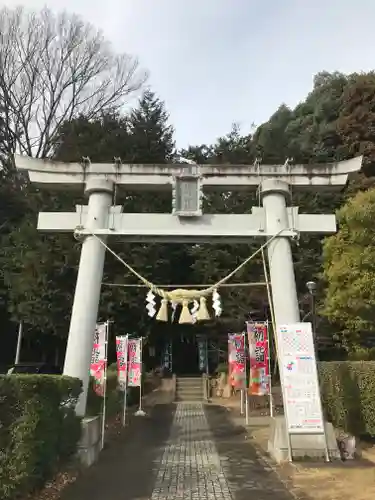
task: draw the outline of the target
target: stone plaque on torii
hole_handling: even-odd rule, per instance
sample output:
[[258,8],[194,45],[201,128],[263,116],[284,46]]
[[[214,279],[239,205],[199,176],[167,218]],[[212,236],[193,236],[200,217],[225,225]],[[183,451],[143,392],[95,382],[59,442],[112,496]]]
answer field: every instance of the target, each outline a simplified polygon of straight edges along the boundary
[[[63,374],[80,378],[83,382],[83,392],[77,407],[77,414],[85,415],[93,332],[97,318],[105,255],[105,248],[98,238],[105,242],[109,236],[131,242],[247,243],[251,237],[274,238],[267,247],[274,311],[277,324],[292,324],[300,322],[300,317],[290,239],[301,233],[329,234],[336,232],[336,219],[334,214],[298,214],[298,207],[288,207],[291,191],[308,190],[341,189],[347,182],[349,174],[360,171],[363,157],[330,164],[290,165],[287,160],[284,165],[209,165],[196,166],[183,164],[158,165],[140,164],[122,164],[118,159],[111,164],[90,163],[87,159],[82,163],[61,163],[15,155],[17,169],[28,170],[30,181],[42,188],[84,189],[88,199],[88,207],[76,206],[76,213],[39,213],[38,230],[46,232],[79,232],[83,240]],[[117,189],[167,191],[172,192],[174,205],[170,214],[123,214],[120,206],[112,207],[113,193],[115,184]],[[202,214],[202,190],[249,191],[257,189],[260,193],[263,207],[252,207],[252,214]]]

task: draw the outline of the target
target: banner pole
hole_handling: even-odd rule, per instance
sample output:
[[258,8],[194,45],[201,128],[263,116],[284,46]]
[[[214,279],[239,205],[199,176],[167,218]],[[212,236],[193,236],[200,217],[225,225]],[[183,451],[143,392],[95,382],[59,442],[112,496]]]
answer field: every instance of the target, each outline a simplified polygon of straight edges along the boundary
[[269,377],[268,375],[269,381],[269,392],[270,412],[270,417],[273,418],[274,414],[274,404],[272,390],[272,383],[271,366],[271,362],[270,339],[269,322],[267,319],[266,323],[267,335],[267,349],[268,359]]
[[125,338],[125,354],[124,352],[125,358],[125,378],[124,385],[125,385],[124,389],[123,410],[123,415],[122,422],[124,428],[126,424],[126,419],[127,399],[127,393],[128,373],[128,335],[126,335]]
[[247,427],[249,424],[249,416],[248,393],[247,374],[248,365],[247,360],[248,349],[247,351],[246,341],[247,333],[244,333],[244,344],[245,364],[245,423]]
[[241,385],[240,394],[240,415],[243,416],[244,414],[244,408],[245,404],[244,397],[245,396],[243,387]]
[[140,377],[139,396],[139,411],[142,411],[142,382],[143,382],[142,378],[143,366],[142,367],[143,360],[142,351],[143,347],[142,336],[140,339]]
[[107,381],[107,359],[108,339],[109,321],[106,322],[105,333],[105,344],[104,348],[105,348],[104,372],[104,376],[103,399],[103,409],[102,418],[101,449],[105,448],[104,447],[105,435],[106,408],[106,403]]
[[147,414],[143,411],[142,406],[142,382],[143,376],[142,378],[143,366],[143,355],[142,357],[143,340],[141,336],[139,340],[140,358],[140,375],[139,396],[139,407],[138,411],[134,414],[137,416],[144,416]]

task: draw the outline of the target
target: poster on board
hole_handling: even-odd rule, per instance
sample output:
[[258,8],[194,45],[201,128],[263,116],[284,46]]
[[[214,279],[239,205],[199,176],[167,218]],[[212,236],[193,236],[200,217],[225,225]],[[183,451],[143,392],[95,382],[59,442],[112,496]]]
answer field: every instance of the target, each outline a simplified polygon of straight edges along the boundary
[[280,325],[277,330],[279,354],[280,377],[284,395],[284,403],[287,419],[289,433],[313,434],[324,433],[324,423],[321,403],[315,352],[311,323],[298,323],[287,325]]

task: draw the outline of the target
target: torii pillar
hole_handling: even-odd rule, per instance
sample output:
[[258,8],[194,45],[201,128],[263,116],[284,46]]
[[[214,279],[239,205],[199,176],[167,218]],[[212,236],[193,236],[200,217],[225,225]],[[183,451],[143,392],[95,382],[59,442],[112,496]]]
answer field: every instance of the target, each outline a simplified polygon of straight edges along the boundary
[[[267,251],[270,274],[270,279],[272,286],[272,295],[275,318],[277,324],[291,324],[300,322],[300,316],[298,299],[290,238],[282,233],[268,244]],[[276,234],[283,230],[288,230],[290,227],[290,217],[288,217],[287,205],[287,201],[290,201],[290,187],[285,181],[276,179],[267,179],[261,182],[260,192],[266,217],[266,228],[268,233]]]
[[[89,235],[83,239],[70,324],[63,373],[68,376],[77,377],[82,380],[83,389],[76,407],[76,414],[84,417],[87,403],[87,391],[90,375],[89,369],[93,345],[93,334],[95,330],[97,319],[105,256],[105,248],[95,236]],[[87,214],[84,225],[93,233],[98,229],[108,226],[114,183],[110,180],[92,177],[87,180],[85,188],[85,193],[89,198]],[[104,241],[108,238],[103,235],[99,237]]]
[[[362,157],[324,165],[262,165],[261,172],[258,165],[201,165],[198,173],[189,178],[189,174],[181,176],[181,171],[186,165],[180,164],[162,165],[96,164],[84,165],[77,163],[70,164],[39,160],[16,155],[15,162],[18,169],[28,170],[30,181],[41,187],[84,189],[89,198],[88,207],[78,207],[76,213],[39,213],[38,229],[47,232],[78,232],[83,241],[70,327],[64,369],[64,374],[79,378],[83,381],[83,391],[76,410],[81,417],[85,414],[93,336],[97,317],[105,254],[105,249],[99,239],[105,240],[108,236],[119,237],[129,242],[220,243],[247,243],[251,237],[272,238],[268,248],[273,303],[277,325],[298,323],[300,319],[290,240],[300,233],[333,234],[336,230],[336,220],[334,214],[298,214],[298,207],[287,207],[291,190],[309,190],[340,189],[346,184],[349,174],[361,169]],[[119,207],[111,208],[113,187],[116,182],[118,188],[175,192],[176,180],[180,175],[182,181],[179,187],[179,199],[184,196],[183,213],[155,214],[150,213],[122,214]],[[201,187],[206,190],[230,191],[260,189],[263,207],[253,207],[252,214],[201,214],[200,195]]]

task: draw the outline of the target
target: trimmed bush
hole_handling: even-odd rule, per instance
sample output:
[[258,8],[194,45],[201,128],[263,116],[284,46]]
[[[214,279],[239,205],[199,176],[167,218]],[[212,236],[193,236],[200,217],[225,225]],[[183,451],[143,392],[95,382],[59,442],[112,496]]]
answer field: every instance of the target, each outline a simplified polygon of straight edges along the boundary
[[81,429],[80,420],[76,417],[74,409],[81,390],[81,382],[74,378],[48,375],[0,375],[0,499],[7,500],[28,493],[41,486],[49,479],[60,465],[68,460],[76,451]]
[[345,361],[341,362],[323,362],[319,363],[319,368],[322,396],[322,401],[327,418],[336,426],[358,437],[375,437],[375,362],[371,361]]
[[[106,413],[107,417],[113,417],[122,411],[123,405],[123,400],[124,396],[122,391],[118,389],[117,372],[113,369],[108,369],[107,374],[106,405]],[[87,407],[86,415],[91,416],[95,416],[101,414],[102,410],[103,398],[95,393],[93,388],[94,384],[92,379],[89,385]],[[136,403],[139,397],[139,388],[135,387],[128,387],[127,401],[127,405],[130,406]]]
[[[108,367],[107,376],[106,405],[106,412],[107,418],[113,417],[122,412],[124,395],[123,391],[118,388],[117,369],[117,365],[114,363]],[[95,416],[102,413],[103,398],[95,393],[94,388],[94,382],[92,378],[89,385],[87,407],[86,412],[87,416]],[[160,379],[153,374],[142,373],[142,394],[145,395],[149,393],[159,385]],[[139,387],[127,387],[127,407],[139,404]]]

